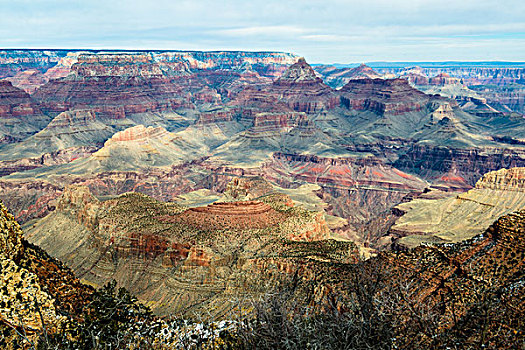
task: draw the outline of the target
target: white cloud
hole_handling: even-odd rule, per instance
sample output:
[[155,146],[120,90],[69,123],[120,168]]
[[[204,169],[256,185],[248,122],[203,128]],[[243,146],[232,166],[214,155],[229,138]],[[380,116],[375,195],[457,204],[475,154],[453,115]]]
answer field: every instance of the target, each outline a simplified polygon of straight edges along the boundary
[[236,37],[261,36],[290,36],[302,34],[308,32],[308,30],[300,27],[295,26],[283,25],[278,25],[274,26],[257,26],[238,28],[228,29],[224,29],[218,30],[213,33],[226,36]]
[[195,49],[200,50],[230,49],[291,51],[305,56],[312,62],[340,62],[378,60],[484,59],[498,55],[501,59],[525,60],[525,2],[521,0],[325,0],[254,0],[250,1],[240,0],[219,1],[211,0],[89,0],[0,0],[0,47],[63,47]]

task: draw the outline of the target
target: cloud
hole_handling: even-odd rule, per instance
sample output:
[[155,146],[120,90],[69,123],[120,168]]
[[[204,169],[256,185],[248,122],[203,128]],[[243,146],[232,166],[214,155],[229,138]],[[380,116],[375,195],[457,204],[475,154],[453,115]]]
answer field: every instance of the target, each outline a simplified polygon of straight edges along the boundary
[[300,27],[287,25],[277,25],[273,26],[257,26],[247,27],[228,29],[224,29],[213,32],[216,34],[233,37],[270,36],[290,36],[302,34],[308,32],[308,30]]
[[521,0],[506,0],[503,5],[500,0],[322,0],[254,0],[250,1],[232,0],[223,1],[205,0],[89,0],[0,0],[0,47],[140,48],[212,50],[222,49],[291,51],[303,55],[311,62],[358,62],[367,60],[424,60],[457,59],[482,60],[492,57],[509,60],[523,60],[525,56],[525,3]]

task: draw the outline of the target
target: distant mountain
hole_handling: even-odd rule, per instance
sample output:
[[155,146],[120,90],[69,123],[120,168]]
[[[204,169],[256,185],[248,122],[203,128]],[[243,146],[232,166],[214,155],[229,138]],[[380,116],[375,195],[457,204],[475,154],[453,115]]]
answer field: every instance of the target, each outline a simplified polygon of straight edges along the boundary
[[315,67],[316,72],[320,74],[328,85],[335,89],[340,88],[346,84],[351,80],[356,79],[371,79],[382,78],[383,76],[374,71],[375,70],[364,64],[362,64],[357,67],[351,68],[337,68],[333,66],[325,66],[321,65]]

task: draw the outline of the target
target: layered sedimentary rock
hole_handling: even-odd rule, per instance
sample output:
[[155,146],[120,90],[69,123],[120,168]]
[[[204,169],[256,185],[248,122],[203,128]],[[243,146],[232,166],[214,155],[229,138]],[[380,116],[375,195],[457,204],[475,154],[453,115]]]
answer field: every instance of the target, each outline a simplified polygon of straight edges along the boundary
[[378,159],[372,158],[367,159],[359,158],[330,158],[320,157],[313,155],[303,155],[279,153],[273,154],[273,162],[268,166],[285,176],[309,182],[323,184],[328,184],[334,187],[351,188],[358,188],[375,187],[384,189],[403,190],[423,189],[427,184],[418,178],[400,171],[385,164]]
[[3,176],[18,172],[22,172],[33,169],[61,164],[68,163],[80,158],[85,158],[89,156],[98,149],[97,147],[87,146],[79,146],[77,147],[70,147],[51,152],[45,153],[37,157],[32,157],[10,160],[0,161],[0,176]]
[[[52,112],[61,112],[70,109],[91,109],[112,119],[120,119],[133,114],[151,112],[164,111],[183,106],[186,102],[185,98],[181,97],[180,89],[162,77],[154,76],[148,78],[122,75],[114,76],[109,75],[95,76],[71,75],[67,77],[51,81],[36,91],[34,96],[41,104],[43,109]],[[85,73],[81,69],[81,74]]]
[[381,115],[397,115],[409,112],[419,112],[426,108],[426,105],[429,101],[429,96],[413,88],[403,79],[360,79],[351,81],[340,90],[342,96],[341,101],[348,108],[371,111]]
[[97,171],[105,170],[119,171],[138,169],[145,166],[150,167],[170,166],[174,164],[179,164],[185,161],[196,159],[203,155],[205,149],[198,145],[195,145],[172,133],[161,127],[146,127],[142,125],[137,125],[114,134],[109,140],[105,142],[103,147],[92,155],[87,161],[93,163],[97,162],[101,164],[94,164],[90,166],[95,172],[95,168],[101,168]]
[[234,71],[241,71],[250,70],[264,76],[277,77],[291,64],[296,60],[296,56],[290,53],[268,52],[218,51],[211,52],[187,51],[179,51],[119,52],[86,50],[82,51],[46,50],[5,50],[0,52],[0,77],[13,76],[18,72],[33,69],[37,69],[43,72],[50,72],[53,77],[57,71],[60,76],[68,75],[72,64],[80,54],[102,55],[113,54],[140,54],[151,55],[158,62],[183,64],[193,70],[211,70],[226,69]]
[[419,88],[426,92],[444,94],[450,97],[478,95],[476,97],[486,98],[489,104],[500,112],[507,113],[515,112],[524,114],[524,89],[523,78],[525,69],[519,64],[515,67],[481,67],[474,65],[459,64],[435,68],[427,67],[423,68],[419,67],[404,69],[382,69],[381,72],[387,72],[407,79]]
[[89,153],[89,152],[74,152],[83,148],[85,151],[92,150],[92,152],[114,133],[114,129],[110,126],[98,119],[96,114],[90,110],[76,110],[63,112],[56,116],[45,128],[21,142],[16,144],[10,145],[0,151],[1,158],[5,160],[11,160],[23,158],[41,158],[47,153],[55,153],[61,151],[67,153],[70,148],[70,153],[79,155]]
[[22,139],[40,130],[49,122],[49,118],[44,115],[35,101],[24,91],[13,86],[11,82],[4,80],[0,80],[0,143],[8,143]]
[[414,173],[429,179],[434,179],[435,186],[442,189],[449,187],[447,184],[449,179],[440,177],[451,175],[456,178],[457,185],[452,184],[451,188],[458,187],[467,189],[475,184],[478,179],[485,173],[503,168],[520,167],[525,166],[525,155],[521,149],[461,149],[433,146],[415,145],[409,149],[407,153],[403,154],[394,164],[397,168]]
[[395,238],[403,237],[396,241],[397,246],[409,247],[428,242],[456,242],[470,238],[484,231],[497,218],[517,210],[525,209],[525,168],[519,168],[503,169],[487,173],[476,184],[474,188],[464,193],[437,200],[421,198],[394,207],[403,214],[390,229],[390,234]]
[[455,77],[451,77],[450,74],[444,73],[440,73],[434,77],[430,77],[428,85],[437,85],[441,86],[446,85],[459,84],[461,83],[460,79]]
[[323,202],[328,203],[327,213],[347,220],[348,225],[335,231],[336,235],[353,241],[364,247],[380,248],[389,243],[382,237],[395,218],[390,211],[391,207],[402,202],[412,194],[422,192],[428,184],[417,177],[403,172],[386,164],[377,158],[330,158],[306,155],[275,153],[271,162],[266,165],[265,177],[286,187],[292,187],[298,183],[309,183],[316,184],[321,187],[317,194]]
[[314,113],[323,110],[327,110],[335,108],[339,103],[339,99],[332,89],[323,83],[321,78],[317,77],[314,71],[306,62],[304,58],[300,58],[296,63],[292,65],[272,84],[259,87],[248,88],[241,92],[231,103],[231,105],[254,109],[264,109],[268,111],[286,110],[310,113]]
[[280,242],[289,240],[308,241],[328,238],[328,230],[322,216],[299,208],[291,207],[281,200],[281,196],[270,195],[256,202],[236,202],[216,204],[211,206],[186,209],[174,203],[162,203],[140,194],[129,194],[110,200],[100,201],[93,197],[87,189],[82,187],[69,187],[58,201],[57,210],[30,228],[27,237],[50,251],[53,255],[62,258],[81,277],[98,285],[113,278],[137,294],[141,299],[149,301],[157,312],[164,314],[176,311],[188,312],[205,310],[214,314],[221,314],[231,306],[228,299],[236,295],[255,295],[254,282],[266,272],[259,269],[257,261],[271,255],[275,261],[281,260],[280,253],[284,246]]
[[6,80],[10,81],[15,87],[22,89],[28,93],[31,94],[39,87],[43,85],[49,81],[48,77],[38,70],[34,69],[18,72],[15,76],[6,78]]
[[180,215],[171,218],[171,222],[179,222],[203,230],[208,230],[220,227],[227,229],[239,229],[252,228],[261,229],[273,226],[282,221],[287,217],[283,214],[278,212],[268,205],[262,202],[256,201],[244,201],[246,202],[220,203],[214,203],[206,207],[193,208],[188,210]]
[[19,72],[32,69],[37,69],[43,72],[57,64],[58,61],[67,54],[67,51],[59,50],[54,51],[30,50],[0,50],[0,78],[11,76],[13,76]]
[[524,74],[525,70],[518,62],[517,67],[499,67],[496,65],[492,67],[484,67],[473,64],[465,63],[459,63],[455,65],[436,67],[432,67],[428,66],[424,67],[396,68],[387,68],[377,69],[382,73],[386,72],[398,75],[406,75],[413,73],[428,77],[438,76],[440,74],[446,74],[456,78],[462,79],[466,85],[487,85],[491,84],[500,85],[507,85],[520,82]]

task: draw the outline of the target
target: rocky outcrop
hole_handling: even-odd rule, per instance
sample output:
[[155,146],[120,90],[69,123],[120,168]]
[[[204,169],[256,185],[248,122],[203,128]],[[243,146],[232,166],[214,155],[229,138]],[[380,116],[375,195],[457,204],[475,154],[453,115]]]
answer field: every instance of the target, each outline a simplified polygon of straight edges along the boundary
[[[424,246],[404,252],[382,254],[376,259],[371,259],[368,263],[374,266],[389,267],[388,284],[392,286],[410,285],[409,296],[395,306],[400,309],[407,307],[411,311],[417,308],[433,312],[438,317],[435,321],[436,333],[461,331],[461,344],[480,344],[484,342],[493,348],[510,349],[523,342],[522,326],[516,320],[524,318],[524,280],[522,270],[524,255],[525,211],[521,210],[501,217],[478,235],[462,243],[454,244]],[[410,332],[410,325],[403,324],[399,330],[399,347],[434,347],[440,336],[432,337],[422,335],[406,338],[400,336]],[[457,342],[457,336],[453,336],[448,343]],[[483,323],[483,335],[478,331]],[[486,296],[480,301],[482,295]]]
[[[520,167],[525,166],[525,153],[518,149],[462,149],[431,146],[416,145],[412,147],[394,163],[394,167],[422,176],[427,179],[438,178],[444,174],[451,173],[463,179],[460,181],[469,185],[463,188],[467,189],[475,184],[478,179],[485,173],[503,168]],[[446,183],[448,179],[442,179]],[[446,184],[442,189],[446,189]]]
[[11,82],[4,80],[0,80],[0,143],[8,143],[22,139],[40,130],[49,122],[49,118],[43,114],[35,101],[24,91],[13,86]]
[[6,207],[0,201],[0,253],[6,258],[13,260],[17,260],[23,252],[22,239],[22,233],[21,229],[19,225],[15,220],[11,213],[9,213]]
[[223,69],[235,71],[253,71],[262,76],[277,77],[291,64],[295,62],[296,56],[288,53],[268,52],[253,52],[231,51],[201,52],[197,51],[189,52],[165,52],[155,54],[157,60],[170,62],[177,61],[186,63],[192,70],[196,69],[215,70]]
[[507,113],[518,112],[516,113],[525,114],[524,103],[524,95],[523,78],[525,69],[518,64],[514,67],[497,66],[491,67],[470,66],[467,64],[458,64],[456,65],[446,66],[433,68],[429,67],[422,68],[420,67],[407,69],[401,68],[383,69],[382,72],[387,72],[408,79],[411,83],[427,91],[443,93],[452,97],[464,95],[467,91],[469,96],[471,94],[476,94],[480,97],[487,99],[488,104],[500,112]]
[[245,201],[241,202],[214,203],[206,207],[192,208],[179,215],[166,219],[172,222],[179,222],[203,230],[212,230],[219,227],[227,229],[235,229],[239,230],[250,229],[261,229],[276,225],[280,222],[285,220],[286,216],[282,213],[278,212],[267,204],[257,201]]
[[321,78],[317,77],[312,67],[308,64],[304,58],[299,58],[297,62],[293,64],[275,81],[275,85],[294,85],[298,84],[305,85],[317,85],[322,82]]
[[49,81],[49,78],[40,71],[35,69],[31,69],[33,70],[28,70],[19,72],[14,76],[5,79],[9,81],[16,87],[22,89],[28,93],[28,94],[32,94],[39,87],[45,84]]
[[253,109],[257,111],[293,111],[309,113],[314,113],[324,110],[329,110],[334,108],[339,105],[339,98],[331,88],[324,84],[320,78],[316,76],[314,70],[306,62],[304,58],[300,58],[297,63],[290,66],[273,84],[254,87],[249,87],[240,92],[230,104],[234,106],[238,106],[244,109]]
[[499,217],[525,208],[525,168],[510,168],[486,173],[476,184],[474,188],[465,193],[441,199],[428,199],[422,198],[398,205],[395,209],[404,213],[391,228],[389,232],[394,238],[399,238],[395,244],[399,247],[412,247],[422,243],[443,242],[458,242],[472,237],[482,232],[495,220]]
[[381,160],[372,157],[366,158],[329,158],[310,155],[287,154],[278,152],[273,155],[273,160],[269,166],[277,172],[285,176],[308,182],[329,185],[334,187],[349,188],[359,188],[374,187],[386,190],[399,190],[403,191],[418,190],[422,190],[427,184],[418,178],[400,171],[385,164]]
[[[401,76],[403,75],[416,74],[428,77],[438,76],[444,74],[463,80],[463,83],[468,86],[477,85],[507,85],[515,83],[519,83],[524,75],[525,68],[521,67],[484,67],[473,65],[465,64],[459,64],[434,68],[429,66],[425,67],[399,68],[387,68],[379,70],[382,72],[389,72]],[[425,84],[416,84],[419,85],[427,85]]]
[[[48,158],[54,154],[77,154],[68,159],[72,161],[75,157],[87,155],[102,145],[102,143],[114,133],[114,129],[110,126],[100,120],[94,112],[90,110],[76,110],[63,112],[56,116],[45,128],[21,142],[4,148],[0,154],[1,158],[5,160],[18,160],[18,162],[30,161],[30,159],[41,158],[41,159]],[[67,158],[62,160],[67,162]]]
[[440,86],[457,84],[461,84],[461,80],[460,79],[455,77],[451,77],[450,74],[445,73],[441,73],[433,77],[432,76],[429,80],[428,85],[435,85]]
[[[410,112],[418,112],[426,109],[431,97],[411,87],[406,80],[400,79],[359,79],[351,81],[340,90],[342,103],[346,108],[362,111],[370,111],[382,115],[398,115]],[[434,97],[435,101],[440,99]]]
[[[65,317],[60,313],[67,312],[79,312],[81,307],[92,292],[91,288],[84,286],[59,262],[51,258],[44,252],[37,247],[30,245],[23,239],[20,227],[0,201],[0,327],[3,336],[0,340],[0,347],[8,349],[20,347],[23,338],[29,341],[35,341],[43,330],[49,334],[56,332],[61,324],[65,322]],[[18,337],[23,334],[22,338]]]
[[115,119],[120,119],[133,114],[170,110],[185,105],[186,99],[182,95],[181,90],[168,80],[157,76],[146,77],[125,75],[111,76],[112,75],[92,76],[75,75],[51,81],[36,91],[34,96],[41,104],[44,110],[57,113],[71,109],[91,109],[108,118]]
[[142,125],[137,125],[114,134],[110,139],[105,142],[103,147],[92,155],[88,162],[94,163],[90,166],[94,171],[110,170],[115,171],[119,170],[123,171],[137,169],[144,167],[153,167],[169,166],[198,158],[203,154],[203,150],[201,146],[192,144],[181,137],[169,132],[164,127],[146,127]]
[[67,51],[59,50],[51,50],[47,51],[39,50],[0,50],[0,79],[3,78],[16,75],[19,72],[28,70],[37,69],[42,72],[43,72],[57,64],[58,61],[67,54]]
[[[284,248],[282,241],[291,240],[305,242],[328,238],[329,232],[322,216],[302,209],[288,206],[281,196],[271,195],[257,201],[229,202],[187,209],[173,203],[163,203],[146,196],[134,193],[103,201],[94,198],[85,187],[72,186],[66,189],[57,204],[57,210],[29,229],[27,236],[31,241],[39,243],[53,254],[67,262],[78,275],[98,285],[114,278],[123,286],[127,287],[143,300],[148,300],[158,313],[165,314],[175,311],[189,312],[206,309],[220,314],[229,303],[231,295],[256,295],[251,283],[264,274],[256,261],[271,255],[274,260],[283,260],[280,255]],[[217,305],[212,310],[209,305]]]
[[95,147],[81,146],[79,147],[72,147],[63,149],[53,152],[43,154],[39,157],[31,158],[25,158],[13,160],[0,161],[0,177],[14,173],[44,167],[68,163],[80,158],[84,158],[88,157],[98,149]]
[[266,165],[264,177],[285,187],[294,187],[305,182],[319,185],[321,189],[315,193],[327,206],[326,212],[346,220],[348,225],[336,229],[335,234],[342,238],[351,240],[362,247],[371,248],[381,248],[390,243],[389,239],[383,239],[384,234],[395,218],[391,213],[391,208],[413,194],[422,192],[428,184],[417,177],[403,172],[386,164],[377,158],[330,158],[311,155],[303,155],[279,153],[275,153],[271,162]]
[[351,80],[356,79],[373,79],[382,78],[382,76],[376,72],[371,68],[365,64],[362,64],[357,67],[353,68],[337,68],[333,66],[316,66],[315,71],[319,73],[323,78],[327,85],[333,88],[341,88]]
[[476,183],[475,188],[478,189],[490,189],[508,191],[516,191],[525,192],[525,167],[518,168],[502,169],[484,174],[482,178]]

